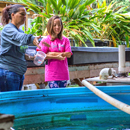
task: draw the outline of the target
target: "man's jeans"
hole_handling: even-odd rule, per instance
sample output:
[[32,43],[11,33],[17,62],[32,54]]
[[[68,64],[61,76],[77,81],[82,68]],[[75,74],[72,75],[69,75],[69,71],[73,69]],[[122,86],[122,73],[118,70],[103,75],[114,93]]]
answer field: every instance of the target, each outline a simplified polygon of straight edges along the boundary
[[22,89],[23,82],[24,78],[24,75],[19,75],[15,73],[8,70],[7,70],[0,68],[0,90],[1,92],[8,91],[17,91]]

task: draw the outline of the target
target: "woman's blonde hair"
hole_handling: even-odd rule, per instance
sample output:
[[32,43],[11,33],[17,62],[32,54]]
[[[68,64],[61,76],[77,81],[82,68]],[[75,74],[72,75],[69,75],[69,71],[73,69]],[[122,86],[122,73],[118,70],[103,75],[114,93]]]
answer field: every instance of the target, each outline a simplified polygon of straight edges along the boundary
[[[53,41],[57,38],[59,38],[61,40],[62,39],[63,25],[61,18],[58,16],[52,16],[49,20],[47,26],[47,30],[49,34],[50,36],[51,34],[51,41]],[[54,33],[53,28],[55,18],[56,19],[60,19],[61,23],[61,30],[59,34],[58,35],[58,36]]]

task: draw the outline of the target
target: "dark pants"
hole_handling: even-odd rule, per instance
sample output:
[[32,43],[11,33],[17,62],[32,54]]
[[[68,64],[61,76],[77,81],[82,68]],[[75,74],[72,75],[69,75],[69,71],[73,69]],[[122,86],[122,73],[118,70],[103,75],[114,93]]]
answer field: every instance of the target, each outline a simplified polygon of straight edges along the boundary
[[0,68],[0,90],[1,92],[10,91],[17,91],[22,89],[22,87],[24,79],[24,75],[20,75],[16,73],[12,72],[11,71]]

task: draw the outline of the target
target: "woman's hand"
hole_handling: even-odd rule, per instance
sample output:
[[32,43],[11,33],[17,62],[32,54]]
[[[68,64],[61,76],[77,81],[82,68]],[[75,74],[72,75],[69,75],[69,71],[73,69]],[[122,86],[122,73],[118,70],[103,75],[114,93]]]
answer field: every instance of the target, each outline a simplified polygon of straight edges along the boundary
[[64,57],[70,58],[71,56],[71,52],[63,52],[62,55]]
[[31,56],[27,54],[25,54],[25,59],[28,60],[34,60],[35,56]]
[[39,42],[38,39],[42,37],[40,35],[39,37],[35,37],[33,41],[33,44],[39,48],[40,49],[42,48],[39,46]]
[[62,53],[58,55],[57,54],[57,59],[60,60],[65,60],[66,57],[64,57],[63,58]]
[[[38,39],[41,38],[41,34],[39,37],[35,37],[33,41],[33,44],[39,48],[40,49],[42,48],[39,46],[39,42]],[[47,42],[43,42],[41,43],[48,47],[50,47],[50,46]]]

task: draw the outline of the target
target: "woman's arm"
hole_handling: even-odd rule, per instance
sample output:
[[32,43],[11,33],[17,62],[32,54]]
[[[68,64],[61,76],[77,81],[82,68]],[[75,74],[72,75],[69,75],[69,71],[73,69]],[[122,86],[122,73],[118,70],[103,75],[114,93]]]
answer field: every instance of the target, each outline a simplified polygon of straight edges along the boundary
[[[62,54],[54,55],[46,54],[46,58],[44,59],[54,59],[63,60],[67,57],[63,57]],[[28,60],[34,60],[35,56],[30,56],[26,54],[25,55],[25,59]]]
[[61,53],[58,54],[57,52],[57,55],[55,54],[56,55],[50,54],[50,52],[46,54],[46,59],[52,59],[65,60],[66,57],[63,57]]
[[35,37],[34,36],[30,34],[26,34],[21,30],[18,31],[14,26],[10,25],[11,26],[8,25],[7,27],[6,25],[2,31],[2,36],[6,42],[8,42],[17,46],[27,45],[31,43],[33,43],[33,41]]
[[63,52],[62,55],[64,57],[70,58],[71,56],[71,52]]
[[54,56],[56,56],[60,54],[64,57],[70,58],[71,56],[71,52],[48,52],[47,54]]

